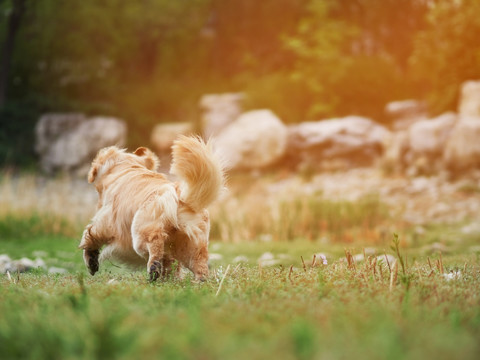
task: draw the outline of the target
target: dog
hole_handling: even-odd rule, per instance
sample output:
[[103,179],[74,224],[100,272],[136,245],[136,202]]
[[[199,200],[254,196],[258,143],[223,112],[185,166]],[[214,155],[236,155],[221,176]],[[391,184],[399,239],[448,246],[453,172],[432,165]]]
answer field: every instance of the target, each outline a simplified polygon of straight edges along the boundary
[[170,173],[179,179],[171,182],[165,175],[158,172],[159,160],[151,150],[141,147],[130,153],[115,146],[105,148],[100,150],[91,165],[88,175],[88,182],[94,185],[98,193],[97,212],[85,229],[79,247],[83,252],[84,263],[92,276],[99,270],[99,263],[106,259],[112,258],[133,266],[146,265],[151,282],[171,274],[172,263],[178,261],[177,276],[182,266],[188,269],[194,274],[195,280],[204,281],[208,276],[208,247],[210,227],[209,213],[206,208],[219,197],[224,188],[224,169],[219,157],[214,152],[210,141],[206,143],[198,136],[181,136],[176,139],[172,148],[172,159]]

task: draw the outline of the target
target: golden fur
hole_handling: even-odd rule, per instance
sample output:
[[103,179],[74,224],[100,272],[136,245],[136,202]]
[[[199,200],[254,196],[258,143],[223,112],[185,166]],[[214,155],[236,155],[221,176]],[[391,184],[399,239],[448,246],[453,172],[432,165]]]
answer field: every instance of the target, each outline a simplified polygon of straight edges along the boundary
[[85,263],[92,276],[98,269],[98,262],[111,257],[132,265],[146,264],[152,281],[168,273],[174,260],[194,273],[196,279],[203,280],[208,276],[208,242],[210,225],[207,207],[218,197],[223,187],[224,180],[222,166],[213,153],[209,143],[205,144],[200,138],[181,136],[174,142],[172,157],[171,173],[180,179],[176,182],[172,182],[163,174],[156,172],[159,164],[158,158],[148,148],[140,147],[133,153],[129,153],[114,146],[102,149],[93,161],[88,176],[88,181],[94,184],[99,195],[97,211],[90,224],[85,229],[79,248],[83,249]]

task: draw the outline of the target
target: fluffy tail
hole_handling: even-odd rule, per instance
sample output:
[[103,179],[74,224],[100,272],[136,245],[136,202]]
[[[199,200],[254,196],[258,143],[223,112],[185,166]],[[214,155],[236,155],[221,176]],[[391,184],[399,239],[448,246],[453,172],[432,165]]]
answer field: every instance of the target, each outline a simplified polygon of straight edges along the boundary
[[219,158],[213,153],[212,146],[210,142],[205,143],[200,137],[189,137],[181,135],[177,138],[172,148],[172,162],[170,172],[180,178],[181,182],[180,200],[188,204],[193,210],[198,211],[206,207],[218,198],[224,186],[224,174],[223,167]]

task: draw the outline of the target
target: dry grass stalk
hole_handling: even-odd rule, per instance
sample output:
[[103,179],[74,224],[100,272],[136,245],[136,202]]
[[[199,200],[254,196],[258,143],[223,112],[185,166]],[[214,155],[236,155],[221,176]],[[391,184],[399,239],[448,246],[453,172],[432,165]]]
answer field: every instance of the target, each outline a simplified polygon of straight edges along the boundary
[[16,284],[16,282],[11,276],[11,275],[9,271],[7,271],[6,274],[8,278],[11,283]]
[[440,258],[439,260],[440,270],[442,274],[444,273],[444,269],[443,262],[442,254],[440,251]]
[[215,295],[216,298],[219,294],[222,288],[223,283],[227,275],[230,268],[230,263],[227,267],[225,272],[220,282],[219,287]]
[[290,268],[288,276],[288,278],[293,285],[293,282],[291,278],[291,276],[293,272],[293,265],[291,265]]
[[304,261],[303,256],[300,256],[302,261],[304,271],[307,272],[306,266]]
[[384,250],[384,254],[387,265],[389,269],[390,275],[392,272],[392,270],[389,262],[388,257],[385,251]]
[[312,262],[311,266],[312,268],[315,267],[316,263],[316,253],[315,255],[314,253]]
[[394,265],[393,266],[393,271],[391,271],[390,280],[390,291],[392,291],[394,286],[395,285],[396,285],[398,273],[398,261],[395,261]]
[[233,272],[232,273],[232,277],[235,273],[236,274],[237,271],[241,265],[242,264],[238,264],[235,268]]
[[356,270],[355,260],[354,259],[350,251],[349,251],[345,249],[344,250],[346,256],[347,264],[349,269],[353,269]]
[[427,257],[428,263],[431,271],[432,270],[433,272],[433,268],[429,257]]

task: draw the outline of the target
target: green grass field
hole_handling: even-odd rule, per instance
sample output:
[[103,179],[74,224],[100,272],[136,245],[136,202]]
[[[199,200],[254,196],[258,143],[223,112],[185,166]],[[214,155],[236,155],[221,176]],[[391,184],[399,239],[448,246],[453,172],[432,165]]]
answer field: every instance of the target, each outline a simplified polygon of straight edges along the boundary
[[[41,257],[47,265],[66,269],[66,274],[51,274],[41,269],[19,274],[0,274],[0,359],[353,359],[480,359],[480,237],[479,233],[460,231],[464,225],[475,224],[471,221],[452,225],[440,224],[412,228],[391,216],[378,197],[367,197],[355,202],[331,202],[319,196],[295,198],[274,205],[259,201],[256,193],[244,199],[233,197],[212,210],[211,272],[209,280],[201,284],[193,283],[191,277],[148,283],[146,271],[132,271],[117,263],[105,263],[94,277],[88,275],[77,247],[83,228],[93,212],[93,204],[82,202],[83,192],[73,191],[68,181],[61,179],[38,190],[36,178],[27,176],[16,180],[6,177],[0,183],[0,254],[6,254],[12,259]],[[385,253],[395,257],[396,263],[383,261]],[[319,253],[326,254],[327,264],[315,257]],[[398,246],[393,248],[394,232],[398,232]]]
[[[210,280],[202,284],[193,283],[190,277],[148,284],[146,273],[108,264],[94,278],[86,274],[75,238],[29,233],[27,220],[22,237],[6,236],[4,221],[0,252],[15,258],[42,254],[48,266],[64,266],[69,274],[47,274],[44,270],[0,276],[0,353],[2,359],[291,359],[478,359],[480,355],[480,268],[479,255],[461,248],[454,249],[447,254],[425,253],[423,245],[418,247],[404,246],[399,249],[406,268],[404,274],[401,265],[386,264],[367,256],[367,261],[352,262],[340,259],[347,254],[362,253],[362,245],[323,244],[309,241],[283,242],[250,242],[235,244],[211,242],[211,251],[224,256],[212,263]],[[280,262],[274,266],[259,266],[256,259],[267,250]],[[320,251],[327,254],[328,264],[312,266],[313,254]],[[436,239],[441,229],[432,227],[423,238],[425,243]],[[233,258],[240,255],[248,259],[247,263],[233,264]],[[463,244],[475,243],[476,239],[464,239]],[[395,253],[386,243],[385,248],[390,255]],[[448,280],[444,274],[451,274]]]

